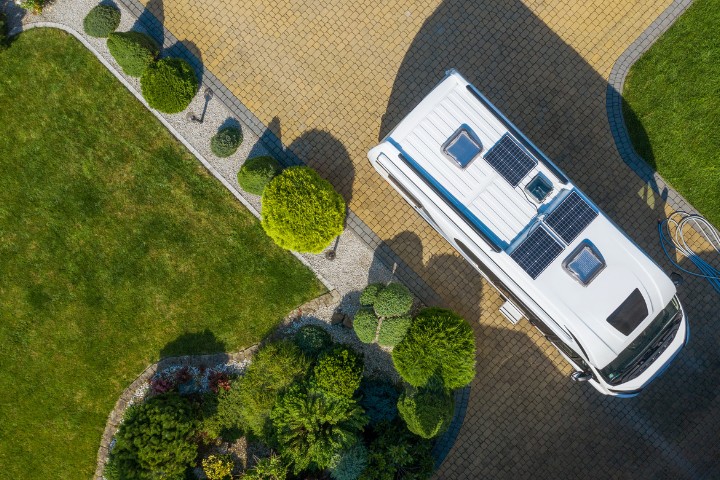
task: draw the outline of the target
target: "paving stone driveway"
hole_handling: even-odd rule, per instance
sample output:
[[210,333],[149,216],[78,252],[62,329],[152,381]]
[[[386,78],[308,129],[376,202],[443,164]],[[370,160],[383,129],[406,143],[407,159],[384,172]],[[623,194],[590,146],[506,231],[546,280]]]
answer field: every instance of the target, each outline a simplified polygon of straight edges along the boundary
[[620,159],[609,129],[605,103],[607,78],[615,60],[671,1],[584,0],[382,1],[237,0],[231,1],[150,0],[148,8],[181,41],[304,161],[321,171],[348,199],[354,212],[439,295],[445,304],[463,313],[475,327],[479,348],[478,375],[472,386],[466,419],[452,450],[436,476],[440,478],[718,478],[720,355],[717,348],[718,299],[704,282],[689,279],[681,294],[691,318],[692,340],[676,364],[639,399],[621,400],[602,397],[588,386],[571,384],[566,376],[571,372],[551,347],[527,324],[511,326],[498,315],[499,296],[371,170],[364,154],[451,68],[456,68],[480,89],[650,254],[670,271],[657,244],[656,221],[671,208]]

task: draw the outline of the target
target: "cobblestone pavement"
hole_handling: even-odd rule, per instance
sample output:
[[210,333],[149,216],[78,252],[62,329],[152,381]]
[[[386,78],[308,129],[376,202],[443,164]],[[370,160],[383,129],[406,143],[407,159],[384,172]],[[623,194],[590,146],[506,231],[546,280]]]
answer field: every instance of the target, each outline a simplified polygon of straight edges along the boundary
[[638,399],[622,400],[602,397],[586,385],[571,384],[566,376],[571,372],[557,354],[526,322],[512,327],[498,315],[499,296],[372,171],[364,154],[421,98],[439,81],[447,68],[457,68],[571,176],[629,235],[669,271],[657,241],[656,220],[671,210],[665,190],[659,195],[624,163],[615,146],[606,114],[607,79],[617,58],[669,4],[671,0],[542,0],[522,2],[515,0],[419,0],[377,1],[237,0],[233,3],[149,0],[146,8],[176,36],[296,154],[334,183],[349,201],[352,209],[422,280],[444,304],[462,312],[475,327],[479,348],[478,375],[472,386],[466,418],[453,447],[437,474],[438,478],[719,478],[718,454],[720,358],[716,328],[718,299],[704,282],[690,278],[680,294],[691,318],[692,342],[669,371]]

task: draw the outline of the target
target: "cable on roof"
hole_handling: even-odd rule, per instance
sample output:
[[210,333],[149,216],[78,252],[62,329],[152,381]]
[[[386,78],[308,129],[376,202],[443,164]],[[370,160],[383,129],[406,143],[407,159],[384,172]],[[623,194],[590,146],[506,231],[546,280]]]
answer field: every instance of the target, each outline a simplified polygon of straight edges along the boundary
[[[667,219],[658,222],[658,229],[661,245],[668,259],[679,269],[688,274],[708,280],[717,293],[720,293],[720,270],[717,265],[720,265],[720,232],[706,219],[700,215],[678,211],[670,214]],[[718,256],[718,260],[714,265],[700,257],[699,253],[692,249],[685,236],[688,227],[691,228],[709,244]],[[679,265],[670,254],[668,247],[672,247],[677,252],[691,261],[700,273],[687,270]]]

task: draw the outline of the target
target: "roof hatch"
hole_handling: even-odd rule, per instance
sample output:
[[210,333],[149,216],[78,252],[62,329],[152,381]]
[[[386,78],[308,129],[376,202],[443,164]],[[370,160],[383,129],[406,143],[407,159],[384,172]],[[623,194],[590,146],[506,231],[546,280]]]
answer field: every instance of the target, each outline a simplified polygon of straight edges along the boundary
[[457,129],[443,145],[442,150],[445,155],[451,159],[462,168],[466,168],[474,158],[475,158],[483,151],[482,143],[468,125],[463,125]]
[[597,249],[588,240],[584,240],[563,262],[563,266],[568,273],[580,283],[584,286],[590,284],[595,277],[606,267],[606,263]]

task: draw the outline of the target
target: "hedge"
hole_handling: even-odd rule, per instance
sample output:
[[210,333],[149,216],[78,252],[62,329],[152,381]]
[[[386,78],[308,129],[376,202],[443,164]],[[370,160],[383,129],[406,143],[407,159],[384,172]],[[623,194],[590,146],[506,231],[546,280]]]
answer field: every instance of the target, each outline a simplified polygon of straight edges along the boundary
[[401,316],[407,314],[412,307],[413,301],[413,297],[409,290],[404,285],[397,283],[391,283],[387,286],[379,291],[373,303],[374,310],[377,315],[383,317],[388,317]]
[[108,50],[126,75],[134,77],[141,77],[150,65],[154,62],[160,51],[159,47],[153,39],[144,33],[133,31],[127,32],[118,32],[110,34],[107,41]]
[[151,107],[163,113],[178,113],[184,110],[190,103],[198,90],[198,80],[192,67],[183,59],[168,57],[151,64],[145,71],[141,77],[141,89],[143,96]]
[[365,343],[370,343],[374,342],[379,321],[377,317],[373,311],[368,309],[360,309],[355,315],[353,322],[353,329],[360,340]]
[[211,150],[215,156],[222,158],[228,157],[235,153],[242,142],[243,138],[241,129],[236,126],[227,126],[220,129],[211,139]]
[[120,24],[121,14],[120,10],[116,7],[111,5],[97,5],[88,12],[83,21],[83,28],[85,33],[91,37],[102,38],[106,38],[117,29]]
[[421,390],[413,390],[403,393],[398,402],[398,411],[411,432],[425,439],[432,438],[444,432],[451,422],[454,411],[454,402],[452,396],[441,390],[425,389]]
[[394,347],[403,340],[407,333],[412,321],[409,316],[402,316],[404,317],[386,318],[381,322],[378,338],[378,342],[381,346],[390,347]]
[[246,192],[257,195],[262,195],[268,183],[282,171],[282,167],[277,160],[270,156],[260,156],[249,159],[243,164],[238,173],[238,183]]

